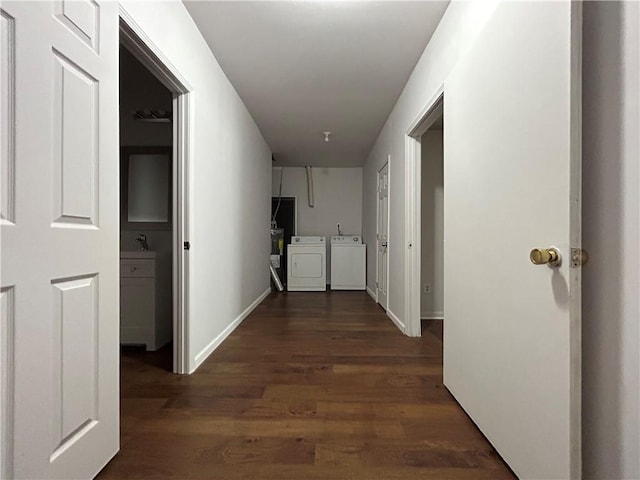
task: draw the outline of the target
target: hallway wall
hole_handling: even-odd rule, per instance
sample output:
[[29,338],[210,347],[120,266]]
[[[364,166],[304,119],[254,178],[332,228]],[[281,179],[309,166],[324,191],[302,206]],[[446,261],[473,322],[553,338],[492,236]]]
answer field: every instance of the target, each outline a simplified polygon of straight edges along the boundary
[[[495,9],[497,1],[480,2],[451,2],[435,32],[413,71],[398,100],[379,135],[364,167],[363,200],[363,237],[367,244],[374,245],[376,236],[376,194],[377,172],[387,160],[387,155],[391,156],[389,177],[390,181],[389,200],[390,223],[389,234],[389,313],[404,323],[405,245],[404,207],[405,155],[405,135],[407,129],[432,99],[457,61],[469,48]],[[367,286],[375,292],[376,260],[374,255],[369,255],[367,261]]]
[[162,53],[181,73],[193,90],[192,114],[191,218],[189,239],[192,245],[189,255],[190,274],[189,279],[190,322],[188,330],[189,370],[195,369],[242,319],[248,310],[269,291],[269,239],[271,152],[262,135],[240,98],[220,67],[187,11],[182,2],[155,2],[152,9],[147,2],[120,1],[121,7],[130,15]]
[[[309,207],[308,199],[306,171],[304,167],[284,167],[282,196],[297,196],[298,226],[298,235],[337,235],[336,223],[340,223],[343,233],[360,235],[362,230],[362,168],[332,168],[316,167],[312,168],[314,183],[314,207]],[[274,167],[272,173],[272,195],[277,198],[279,189],[282,167]]]
[[640,200],[639,162],[640,102],[638,87],[640,83],[640,5],[636,2],[584,2],[583,41],[583,246],[590,254],[590,261],[583,270],[583,445],[584,479],[640,478],[640,377],[639,358],[640,279],[639,232]]

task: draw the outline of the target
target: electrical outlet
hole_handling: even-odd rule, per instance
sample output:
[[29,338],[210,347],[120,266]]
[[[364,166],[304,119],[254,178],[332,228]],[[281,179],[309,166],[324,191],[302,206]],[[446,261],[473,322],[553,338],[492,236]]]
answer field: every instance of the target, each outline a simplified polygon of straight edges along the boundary
[[424,285],[424,293],[427,294],[431,294],[431,284],[427,283],[425,284]]

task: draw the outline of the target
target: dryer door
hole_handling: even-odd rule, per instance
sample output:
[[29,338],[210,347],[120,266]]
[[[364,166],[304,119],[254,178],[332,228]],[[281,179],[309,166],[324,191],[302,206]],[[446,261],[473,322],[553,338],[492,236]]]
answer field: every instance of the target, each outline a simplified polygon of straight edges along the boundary
[[294,278],[321,278],[323,271],[323,256],[318,253],[296,253],[292,255],[291,273]]
[[326,290],[326,271],[324,246],[311,246],[307,247],[297,246],[290,246],[289,254],[288,275],[288,291],[322,291]]

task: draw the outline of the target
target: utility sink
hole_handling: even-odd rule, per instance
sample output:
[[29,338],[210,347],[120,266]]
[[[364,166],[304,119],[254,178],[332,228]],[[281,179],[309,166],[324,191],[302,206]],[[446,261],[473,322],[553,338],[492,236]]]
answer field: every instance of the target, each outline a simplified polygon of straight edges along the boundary
[[156,251],[148,251],[138,250],[136,251],[120,251],[120,259],[156,259]]

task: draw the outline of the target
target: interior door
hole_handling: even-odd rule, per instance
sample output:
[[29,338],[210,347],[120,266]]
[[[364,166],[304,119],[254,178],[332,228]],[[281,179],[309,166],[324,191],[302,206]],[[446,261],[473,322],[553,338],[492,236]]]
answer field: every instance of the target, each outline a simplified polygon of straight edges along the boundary
[[[521,479],[580,478],[580,265],[572,263],[571,248],[580,248],[580,83],[581,6],[579,2],[502,2],[467,54],[460,60],[444,84],[445,269],[444,378],[446,386]],[[562,256],[561,266],[535,265],[529,260],[531,249],[555,246]]]
[[92,478],[116,452],[119,446],[118,245],[118,3],[61,0],[49,2],[2,2],[2,80],[3,115],[2,130],[1,260],[2,270],[2,392],[8,392],[2,411],[2,478]]
[[388,172],[388,161],[378,173],[378,196],[377,249],[377,278],[376,282],[378,303],[386,310],[388,306],[388,221],[389,189]]

